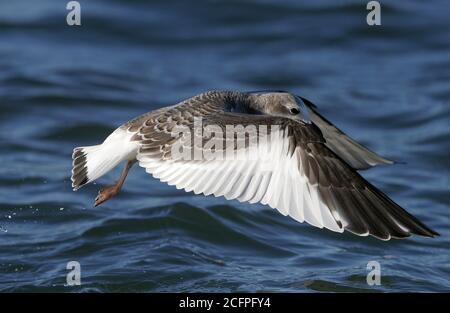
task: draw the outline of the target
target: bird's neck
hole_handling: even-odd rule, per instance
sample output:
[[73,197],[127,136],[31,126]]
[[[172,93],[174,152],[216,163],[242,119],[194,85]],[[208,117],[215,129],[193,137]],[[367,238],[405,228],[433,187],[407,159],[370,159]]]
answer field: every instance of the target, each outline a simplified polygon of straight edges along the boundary
[[263,107],[260,107],[259,103],[258,103],[256,98],[251,94],[243,92],[229,91],[231,92],[226,92],[225,98],[226,102],[226,110],[233,112],[243,113],[250,114],[262,114],[263,110]]

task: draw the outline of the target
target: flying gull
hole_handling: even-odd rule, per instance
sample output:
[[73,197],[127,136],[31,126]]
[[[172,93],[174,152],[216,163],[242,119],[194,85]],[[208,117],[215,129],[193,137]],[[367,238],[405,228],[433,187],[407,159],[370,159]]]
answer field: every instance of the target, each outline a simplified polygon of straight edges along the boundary
[[[146,113],[120,126],[99,145],[74,148],[73,152],[72,187],[76,190],[100,177],[125,160],[125,166],[117,182],[101,189],[95,201],[95,207],[118,194],[132,165],[136,162],[155,178],[184,191],[253,203],[261,203],[276,209],[284,215],[288,215],[298,221],[341,233],[345,230],[360,236],[370,235],[382,240],[407,237],[413,234],[430,237],[439,235],[407,212],[382,192],[363,178],[357,171],[380,165],[394,163],[369,150],[352,139],[317,112],[316,106],[304,98],[285,92],[256,92],[208,91],[174,105]],[[218,158],[192,157],[196,151],[218,153],[231,148],[234,156]],[[212,125],[216,133],[223,132],[213,144],[198,143],[198,139],[210,139],[214,132],[205,130]],[[245,128],[243,136],[230,134],[229,126],[241,126]],[[193,136],[174,135],[179,128]],[[173,151],[187,151],[181,158]],[[202,123],[199,132],[195,126],[199,119]],[[261,130],[264,125],[267,132]]]

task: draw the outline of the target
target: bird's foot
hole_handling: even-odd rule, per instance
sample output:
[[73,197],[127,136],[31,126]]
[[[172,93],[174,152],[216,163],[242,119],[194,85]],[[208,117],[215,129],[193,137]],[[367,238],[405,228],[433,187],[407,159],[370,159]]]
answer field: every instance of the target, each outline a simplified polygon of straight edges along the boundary
[[119,193],[119,189],[117,185],[110,185],[100,189],[100,190],[95,200],[94,207],[95,207],[103,203],[117,195]]

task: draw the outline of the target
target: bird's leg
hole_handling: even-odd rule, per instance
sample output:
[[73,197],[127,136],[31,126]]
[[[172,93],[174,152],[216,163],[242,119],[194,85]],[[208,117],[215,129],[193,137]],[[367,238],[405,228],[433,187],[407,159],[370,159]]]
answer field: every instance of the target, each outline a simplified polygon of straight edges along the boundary
[[100,190],[95,200],[95,202],[94,207],[95,207],[110,199],[118,194],[124,182],[129,171],[133,164],[134,164],[135,160],[128,160],[125,165],[118,180],[112,185],[109,185],[101,189]]

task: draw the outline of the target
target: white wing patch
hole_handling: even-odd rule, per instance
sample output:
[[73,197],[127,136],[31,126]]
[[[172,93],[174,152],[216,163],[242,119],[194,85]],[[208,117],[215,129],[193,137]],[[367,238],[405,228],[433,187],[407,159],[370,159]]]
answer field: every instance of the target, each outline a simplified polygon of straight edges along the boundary
[[196,194],[212,195],[216,197],[223,196],[227,199],[236,199],[242,202],[256,203],[260,202],[278,210],[281,214],[290,216],[300,222],[305,222],[320,228],[324,227],[336,232],[343,232],[347,223],[329,209],[321,199],[317,185],[311,185],[303,172],[303,164],[295,151],[292,155],[288,153],[289,139],[283,136],[280,131],[280,140],[272,140],[268,143],[243,150],[237,153],[247,153],[245,157],[239,154],[234,159],[194,161],[183,161],[165,160],[143,153],[137,153],[137,159],[141,167],[160,180],[188,192],[192,191]]

